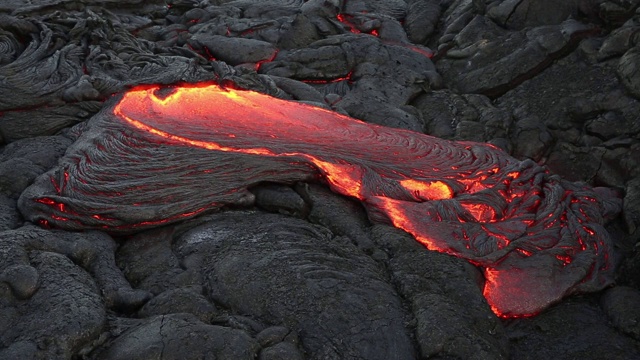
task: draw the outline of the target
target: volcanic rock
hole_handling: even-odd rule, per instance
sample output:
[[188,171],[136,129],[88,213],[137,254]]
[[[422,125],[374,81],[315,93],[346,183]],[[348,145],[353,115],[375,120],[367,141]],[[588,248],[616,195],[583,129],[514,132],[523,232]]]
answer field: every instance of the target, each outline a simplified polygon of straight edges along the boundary
[[[602,225],[621,209],[614,192],[603,189],[592,189],[551,176],[532,161],[518,161],[493,147],[477,143],[449,142],[415,133],[370,125],[316,108],[275,99],[256,92],[228,90],[216,84],[170,88],[136,88],[122,96],[115,105],[90,121],[59,166],[42,176],[20,197],[18,205],[30,221],[72,229],[104,229],[118,234],[189,218],[228,205],[250,206],[256,198],[247,189],[265,181],[287,183],[311,180],[320,176],[334,192],[359,199],[373,222],[391,223],[409,232],[429,248],[468,259],[483,267],[488,281],[484,293],[496,313],[505,316],[531,315],[572,292],[600,290],[612,281],[611,239]],[[340,219],[340,204],[318,214],[331,229],[335,225],[366,249],[368,240]],[[360,139],[358,143],[340,148],[331,146],[345,141],[348,135]],[[249,111],[260,107],[261,122],[254,122]],[[162,177],[149,175],[168,168],[175,171]],[[155,161],[142,168],[139,161],[152,155]],[[536,295],[523,302],[523,294],[532,293],[531,284],[535,284]],[[201,189],[201,195],[193,197],[192,189]],[[150,199],[140,194],[156,194]],[[288,110],[284,119],[282,109]]]
[[259,347],[256,341],[243,331],[207,324],[200,321],[191,314],[180,314],[162,315],[156,316],[125,332],[113,340],[108,349],[97,354],[96,359],[122,359],[175,358],[204,358],[209,357],[235,359],[256,359]]
[[535,0],[499,0],[497,1],[491,1],[487,4],[485,9],[487,17],[494,21],[498,24],[511,29],[521,29],[525,27],[558,24],[572,16],[578,15],[578,1],[567,1],[561,2],[550,0],[537,1]]
[[[91,276],[75,265],[65,256],[48,252],[36,252],[29,257],[29,261],[39,276],[38,289],[28,300],[20,301],[7,294],[6,287],[2,287],[0,316],[3,320],[0,324],[0,342],[7,345],[0,350],[0,358],[72,358],[83,346],[87,345],[100,334],[106,322],[106,313],[100,293]],[[14,277],[12,281],[22,282],[22,278]]]
[[303,217],[308,213],[308,205],[298,193],[297,193],[290,187],[277,184],[264,184],[252,188],[251,192],[255,195],[256,205],[265,209],[266,210],[292,216]]
[[556,59],[577,46],[580,39],[594,32],[592,28],[578,22],[570,20],[558,25],[552,25],[516,32],[507,32],[485,17],[477,16],[456,35],[444,58],[439,61],[437,67],[447,82],[455,89],[463,93],[478,93],[493,97],[499,96],[546,68]]
[[[390,254],[389,269],[402,297],[408,301],[411,312],[415,314],[415,330],[421,354],[426,357],[440,356],[458,358],[495,359],[507,358],[508,352],[506,338],[502,325],[491,316],[491,310],[482,295],[481,289],[475,281],[476,276],[480,275],[475,268],[459,260],[433,252],[416,252],[418,245],[409,236],[393,228],[377,225],[372,228],[372,239]],[[455,283],[450,282],[455,278]]]
[[[605,358],[634,359],[640,356],[637,344],[630,339],[621,335],[608,325],[602,312],[597,306],[586,302],[579,302],[575,301],[563,304],[531,320],[515,320],[505,328],[509,332],[512,352],[511,357],[518,359],[538,359],[550,356],[559,359],[594,358]],[[587,337],[590,341],[579,341]]]
[[640,300],[640,291],[627,287],[619,286],[608,290],[602,298],[604,312],[609,316],[614,326],[623,332],[632,336],[636,339],[640,339],[640,312],[637,305]]
[[[335,237],[328,231],[305,222],[280,216],[255,213],[229,213],[215,216],[210,221],[183,234],[175,243],[181,256],[197,254],[203,258],[200,268],[210,298],[233,311],[249,315],[262,322],[297,329],[303,338],[302,345],[310,358],[336,358],[347,354],[357,358],[380,359],[404,359],[413,357],[413,347],[403,324],[406,314],[381,268],[373,260],[361,253],[345,238]],[[240,234],[236,232],[237,227],[244,229]],[[290,291],[292,285],[296,290]]]
[[441,13],[441,6],[439,1],[426,1],[412,0],[407,2],[408,7],[404,25],[408,38],[412,43],[423,44],[433,32],[435,29]]
[[138,316],[142,318],[148,318],[157,315],[168,315],[176,313],[188,313],[197,317],[204,323],[208,322],[217,315],[218,311],[215,306],[208,301],[201,293],[201,289],[197,287],[185,287],[166,291],[158,295],[145,304],[138,312]]
[[239,38],[231,38],[219,35],[209,36],[202,34],[198,34],[190,38],[188,43],[196,49],[209,53],[216,59],[222,60],[231,65],[236,65],[244,63],[255,63],[272,59],[277,54],[277,49],[270,43],[258,40]]
[[636,46],[628,51],[621,57],[618,69],[618,74],[620,77],[621,81],[626,87],[629,92],[636,97],[640,99],[640,69],[638,65],[640,62],[640,46]]
[[[274,359],[335,358],[370,358],[571,359],[640,359],[638,325],[640,189],[640,87],[638,77],[639,1],[421,0],[238,0],[83,0],[0,0],[0,358],[78,359],[172,357],[212,357]],[[482,295],[489,283],[479,268],[462,259],[428,251],[403,231],[365,219],[361,204],[331,192],[315,177],[296,184],[258,183],[218,210],[113,237],[101,231],[75,232],[34,227],[15,202],[32,183],[49,189],[66,178],[63,171],[52,177],[40,175],[57,169],[70,153],[76,161],[85,161],[102,137],[78,151],[77,141],[116,101],[119,94],[139,85],[180,84],[205,81],[311,104],[373,123],[427,133],[446,139],[489,142],[521,160],[532,159],[546,171],[594,186],[611,186],[624,200],[622,214],[609,223],[612,287],[586,295],[570,296],[531,318],[499,319]],[[190,190],[174,198],[157,215],[177,211],[219,185],[210,183],[192,189],[189,175],[171,182]],[[103,210],[140,195],[139,181],[96,208]],[[144,162],[125,167],[119,155],[110,159],[113,185]],[[157,178],[189,173],[191,169],[165,167],[152,175]],[[144,194],[142,201],[168,200],[159,191]],[[209,157],[210,151],[187,155],[186,164]],[[125,220],[134,221],[150,213],[131,211]],[[116,139],[137,138],[128,131],[114,131]],[[123,152],[140,149],[137,141],[122,144]],[[528,288],[547,287],[543,276],[539,286],[529,281]],[[244,163],[232,160],[228,166],[241,169]],[[298,164],[300,173],[309,172],[309,166]],[[347,148],[355,139],[335,144]],[[158,162],[156,153],[143,158]]]

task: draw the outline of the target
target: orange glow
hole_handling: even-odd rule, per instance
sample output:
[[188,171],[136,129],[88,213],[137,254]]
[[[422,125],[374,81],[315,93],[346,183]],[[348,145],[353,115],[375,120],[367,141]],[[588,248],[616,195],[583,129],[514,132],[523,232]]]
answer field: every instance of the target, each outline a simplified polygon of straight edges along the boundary
[[495,218],[495,211],[489,206],[485,204],[479,203],[472,204],[468,203],[461,202],[461,206],[467,210],[478,222],[488,222]]
[[[118,187],[118,174],[91,173],[111,150],[105,143],[97,143],[94,158],[84,153],[81,163],[70,161],[45,181],[54,193],[35,197],[36,205],[47,209],[43,217],[34,219],[44,226],[68,227],[72,229],[139,230],[187,219],[231,203],[229,193],[244,197],[251,187],[263,181],[274,181],[270,176],[288,174],[294,169],[297,177],[279,177],[284,184],[321,179],[334,192],[360,200],[373,220],[389,223],[407,232],[429,249],[460,257],[483,269],[486,279],[483,292],[494,312],[502,317],[524,317],[534,315],[550,304],[579,289],[607,285],[608,277],[599,278],[598,271],[613,271],[607,252],[610,240],[602,230],[598,195],[586,187],[566,186],[535,163],[518,161],[493,146],[467,142],[452,142],[413,132],[369,124],[325,109],[267,96],[258,92],[228,88],[212,83],[168,87],[142,85],[124,93],[113,109],[113,113],[99,119],[114,138],[128,140],[115,153],[118,159],[129,150],[133,154],[125,165],[134,168],[141,162],[149,161],[150,149],[174,159],[177,149],[188,158],[195,147],[200,157],[207,159],[208,150],[235,160],[241,158],[240,165],[221,171],[216,163],[186,161],[186,168],[181,168],[181,179],[195,179],[193,185],[208,188],[231,184],[223,194],[212,192],[200,199],[189,199],[173,213],[162,208],[177,198],[170,190],[183,185],[173,182],[167,185],[170,197],[143,184],[156,174],[142,172],[127,186]],[[583,251],[598,264],[579,272],[573,269],[579,262],[573,257]],[[252,177],[254,163],[268,164],[261,177]],[[158,168],[170,173],[171,168],[162,162]],[[129,206],[128,212],[118,213],[118,206]],[[145,191],[164,195],[157,198],[146,195]],[[125,205],[120,198],[131,194]],[[82,196],[79,207],[74,201]],[[139,216],[129,220],[131,212]]]
[[400,184],[406,189],[416,195],[416,198],[426,200],[436,200],[449,199],[453,197],[453,191],[447,184],[441,181],[426,182],[422,182],[412,179],[400,180]]
[[[530,291],[529,286],[535,286],[534,282],[522,281],[526,276],[524,272],[514,269],[509,272],[499,271],[492,269],[485,269],[484,273],[486,280],[483,294],[487,300],[493,312],[497,315],[503,318],[525,318],[537,315],[538,311],[535,306],[535,301],[530,301],[526,296]],[[504,303],[512,303],[514,299],[522,299],[517,304],[515,308],[511,307],[507,312],[502,305]],[[497,291],[498,287],[506,287],[510,289],[508,293]],[[555,301],[555,299],[549,302]]]
[[323,161],[311,156],[304,154],[300,154],[300,156],[307,157],[320,169],[321,169],[327,181],[336,189],[341,193],[362,200],[361,187],[362,179],[361,174],[357,166],[346,164],[335,164]]
[[393,225],[398,228],[402,229],[414,236],[417,241],[421,243],[430,250],[447,253],[452,253],[449,249],[440,245],[440,242],[428,236],[419,230],[415,221],[406,212],[404,208],[404,204],[400,201],[395,200],[384,197],[376,197],[375,201],[379,202],[381,208],[383,208],[388,215]]

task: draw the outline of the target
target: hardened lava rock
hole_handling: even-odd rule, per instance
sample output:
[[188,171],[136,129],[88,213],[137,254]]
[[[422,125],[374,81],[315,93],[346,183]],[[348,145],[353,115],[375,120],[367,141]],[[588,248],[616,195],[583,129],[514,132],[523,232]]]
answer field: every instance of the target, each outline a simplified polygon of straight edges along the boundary
[[228,89],[212,84],[172,87],[139,87],[128,92],[92,120],[56,168],[38,178],[19,200],[21,211],[32,222],[69,229],[102,229],[118,234],[183,220],[228,204],[251,204],[255,198],[247,189],[264,181],[284,183],[312,180],[325,181],[334,192],[361,200],[372,221],[389,223],[408,232],[428,248],[464,258],[483,268],[487,280],[483,292],[496,314],[513,317],[534,314],[571,293],[599,290],[611,283],[614,269],[612,244],[603,222],[620,211],[620,201],[611,192],[562,180],[531,161],[518,161],[495,147],[480,143],[447,141],[413,132],[371,125],[323,109],[272,98],[256,92]]
[[[322,358],[401,359],[638,359],[640,266],[637,242],[640,235],[640,71],[640,0],[149,0],[1,0],[0,5],[0,359],[206,358],[309,359]],[[410,130],[452,140],[491,143],[518,160],[529,159],[507,186],[502,168],[479,182],[487,189],[457,187],[458,178],[421,178],[422,174],[390,174],[358,157],[345,159],[335,148],[350,149],[359,142],[357,134],[338,141],[325,141],[333,157],[269,156],[195,148],[127,124],[113,114],[114,96],[139,85],[181,84],[212,81],[329,109],[369,123]],[[605,286],[615,276],[615,283],[599,292],[569,297],[532,317],[505,320],[495,317],[487,300],[494,284],[524,307],[531,298],[546,306],[545,291],[553,291],[553,298]],[[344,194],[353,180],[362,180],[363,187],[396,202],[413,219],[401,225],[390,212],[379,211],[366,192]],[[611,241],[599,225],[606,223],[609,194],[576,184],[574,180],[618,189],[624,200],[622,214],[606,225]],[[26,215],[38,214],[52,226],[77,216],[99,231],[53,230],[33,226]],[[426,232],[441,244],[460,244],[446,254],[427,250],[415,237]],[[287,141],[286,152],[302,151],[263,122],[260,130],[269,131],[269,141]],[[516,290],[491,275],[496,270],[525,284]],[[176,135],[193,131],[190,116],[178,116]],[[407,159],[387,169],[419,167],[424,160]],[[451,198],[419,198],[447,188],[451,188]],[[496,219],[482,221],[484,204],[498,212]],[[35,181],[22,198],[47,202],[17,207],[19,197]],[[252,145],[267,143],[261,132],[253,129]],[[530,225],[516,218],[524,213],[535,214]],[[376,165],[394,154],[388,151],[376,156]],[[494,193],[514,195],[514,189],[525,189],[505,201]],[[426,229],[397,229],[424,222]],[[157,126],[156,115],[139,118]],[[479,153],[503,154],[488,146]],[[625,255],[617,268],[613,253]],[[494,234],[508,234],[508,246]],[[403,142],[401,152],[416,149]],[[368,144],[362,154],[376,154]],[[481,172],[465,174],[476,181]],[[485,158],[473,159],[480,169]],[[54,195],[70,203],[54,202]]]
[[335,236],[325,228],[280,215],[251,212],[230,212],[214,215],[203,224],[195,227],[176,237],[174,247],[181,258],[189,259],[187,269],[201,274],[207,297],[238,314],[242,314],[260,323],[279,324],[296,331],[302,339],[302,346],[309,359],[319,359],[349,357],[373,359],[404,359],[413,357],[414,350],[404,325],[406,315],[393,287],[388,281],[382,269],[373,259],[361,252],[345,237]]

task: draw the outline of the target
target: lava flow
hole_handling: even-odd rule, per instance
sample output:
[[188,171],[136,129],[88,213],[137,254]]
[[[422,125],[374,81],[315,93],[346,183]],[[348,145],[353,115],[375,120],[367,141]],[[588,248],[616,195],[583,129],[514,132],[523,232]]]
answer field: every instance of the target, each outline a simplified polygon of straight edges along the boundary
[[100,229],[115,233],[129,232],[193,217],[203,212],[231,204],[250,204],[252,194],[246,189],[264,181],[291,183],[298,181],[324,181],[334,192],[361,200],[372,221],[389,223],[410,233],[427,248],[463,258],[482,268],[486,278],[484,294],[495,313],[504,317],[531,316],[570,293],[599,290],[612,282],[611,241],[603,226],[605,219],[619,211],[620,201],[605,190],[568,182],[548,173],[533,161],[519,161],[491,145],[468,142],[452,142],[418,133],[368,124],[321,108],[274,98],[254,91],[227,89],[213,83],[172,87],[144,86],[127,91],[114,106],[102,112],[77,132],[79,136],[57,168],[40,177],[21,197],[19,207],[29,220],[71,230]]

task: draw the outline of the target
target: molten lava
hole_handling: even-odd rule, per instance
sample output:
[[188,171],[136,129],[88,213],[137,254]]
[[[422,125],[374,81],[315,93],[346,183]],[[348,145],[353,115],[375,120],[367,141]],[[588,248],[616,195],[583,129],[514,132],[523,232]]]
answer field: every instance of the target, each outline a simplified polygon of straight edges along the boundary
[[324,109],[274,98],[256,92],[222,88],[214,83],[175,87],[145,86],[126,91],[115,105],[102,112],[77,131],[79,137],[56,168],[39,178],[20,198],[20,209],[30,220],[67,229],[102,229],[116,233],[143,229],[188,218],[225,205],[251,203],[250,187],[264,181],[285,183],[320,180],[335,192],[358,199],[365,206],[372,221],[385,222],[407,231],[428,248],[463,258],[482,268],[486,278],[484,294],[495,313],[505,317],[531,316],[570,293],[599,290],[611,283],[613,268],[610,258],[611,242],[603,226],[604,219],[619,211],[620,201],[605,191],[562,180],[531,161],[518,161],[491,145],[468,142],[451,142],[422,134],[368,124]]

